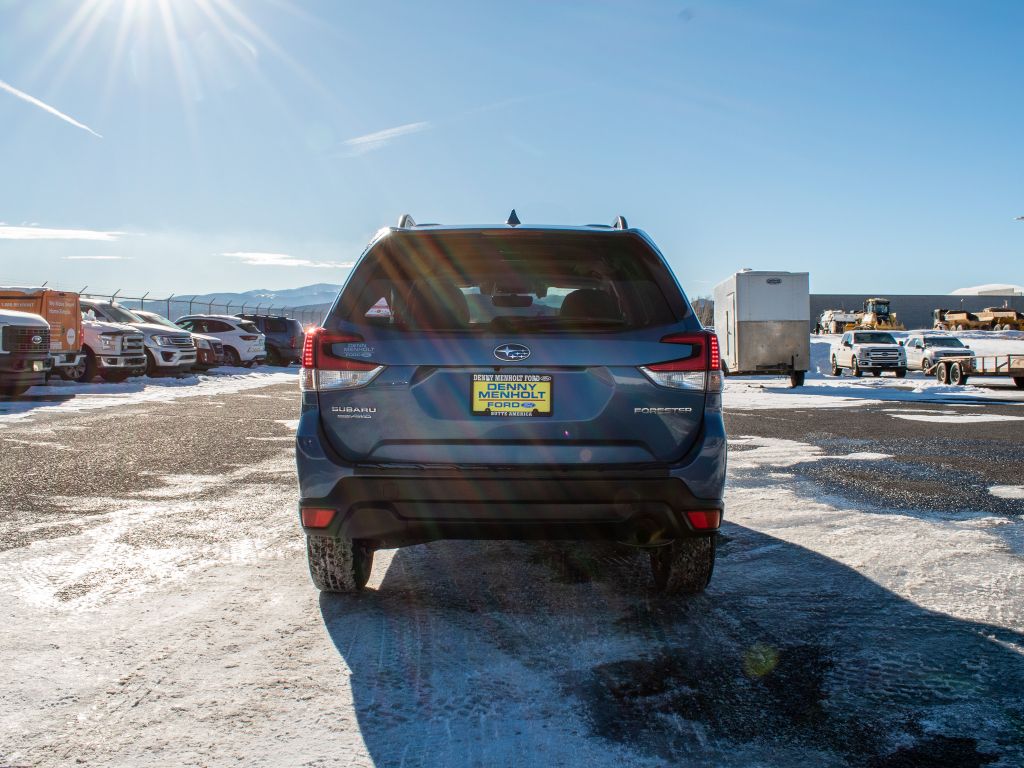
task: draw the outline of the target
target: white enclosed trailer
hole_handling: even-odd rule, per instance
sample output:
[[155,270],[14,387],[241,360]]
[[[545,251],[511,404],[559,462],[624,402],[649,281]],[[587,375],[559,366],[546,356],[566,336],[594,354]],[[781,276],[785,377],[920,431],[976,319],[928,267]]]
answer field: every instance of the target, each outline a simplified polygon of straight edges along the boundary
[[754,374],[789,374],[792,386],[801,386],[810,364],[810,321],[809,276],[807,272],[760,271],[744,270],[736,273],[716,286],[714,293],[715,328],[719,338],[724,370],[729,375]]

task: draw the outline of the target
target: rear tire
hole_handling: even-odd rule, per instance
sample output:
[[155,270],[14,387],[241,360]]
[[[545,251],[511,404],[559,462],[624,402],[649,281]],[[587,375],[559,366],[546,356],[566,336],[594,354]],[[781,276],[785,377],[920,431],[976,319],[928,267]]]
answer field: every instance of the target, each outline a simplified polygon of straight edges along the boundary
[[352,593],[362,590],[367,582],[372,568],[373,558],[373,551],[363,543],[340,537],[320,536],[307,536],[307,556],[311,579],[318,590],[335,593]]
[[1014,377],[1013,379],[1015,386],[1019,389],[1024,389],[1024,377]]
[[895,370],[895,374],[896,378],[902,379],[906,377],[907,373],[907,368],[899,368]]
[[655,587],[661,593],[669,596],[680,594],[696,594],[702,592],[710,581],[713,572],[715,557],[715,535],[696,538],[677,539],[672,544],[650,549],[651,569]]
[[952,363],[949,367],[949,380],[952,385],[966,385],[968,378],[967,374],[964,371],[961,363]]
[[881,370],[874,370],[873,372],[872,370],[872,375],[877,378],[881,376],[882,372]]
[[240,367],[242,363],[238,351],[231,347],[225,347],[224,352],[225,364],[234,367]]

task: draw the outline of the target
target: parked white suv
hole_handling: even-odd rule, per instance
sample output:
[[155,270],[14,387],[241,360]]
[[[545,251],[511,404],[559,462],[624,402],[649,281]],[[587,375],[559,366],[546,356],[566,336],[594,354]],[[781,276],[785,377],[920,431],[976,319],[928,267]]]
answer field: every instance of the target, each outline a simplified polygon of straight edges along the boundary
[[907,371],[907,361],[905,348],[897,343],[891,333],[883,331],[862,330],[846,332],[831,348],[831,375],[840,376],[844,368],[849,368],[854,376],[860,377],[866,371],[870,371],[875,377],[880,376],[883,371],[891,371],[899,378],[905,378]]
[[910,369],[921,370],[927,373],[938,362],[943,358],[972,356],[976,354],[959,339],[949,335],[927,333],[929,334],[912,334],[902,343],[906,352],[907,364]]
[[191,371],[197,360],[196,349],[190,334],[182,332],[176,332],[162,325],[147,322],[126,308],[112,302],[82,298],[80,301],[83,312],[92,312],[97,319],[108,322],[127,324],[144,334],[146,365],[146,372],[150,375],[161,373],[177,373]]
[[231,315],[209,314],[194,314],[181,317],[175,321],[178,326],[188,331],[217,337],[224,345],[225,365],[251,367],[266,360],[266,352],[265,337],[252,322]]

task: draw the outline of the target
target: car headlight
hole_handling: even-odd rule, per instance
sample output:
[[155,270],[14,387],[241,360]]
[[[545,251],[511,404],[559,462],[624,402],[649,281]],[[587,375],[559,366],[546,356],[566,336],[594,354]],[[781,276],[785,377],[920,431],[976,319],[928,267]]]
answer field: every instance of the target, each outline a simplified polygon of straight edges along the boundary
[[159,335],[155,335],[151,337],[153,342],[154,343],[159,346],[172,346],[174,345],[171,337]]
[[210,342],[204,339],[198,338],[193,339],[197,348],[206,349],[212,349]]
[[116,348],[116,340],[117,338],[115,334],[101,334],[99,338],[100,346],[102,350],[110,351]]

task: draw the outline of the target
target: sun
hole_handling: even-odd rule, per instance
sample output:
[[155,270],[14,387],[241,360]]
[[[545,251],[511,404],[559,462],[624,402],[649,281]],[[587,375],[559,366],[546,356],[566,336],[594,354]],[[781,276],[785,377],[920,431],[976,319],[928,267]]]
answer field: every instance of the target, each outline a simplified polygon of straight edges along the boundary
[[[148,58],[164,58],[172,65],[185,119],[190,125],[194,124],[192,110],[210,81],[216,78],[215,65],[230,58],[255,76],[259,75],[259,57],[265,54],[282,60],[301,75],[308,76],[269,35],[231,0],[81,0],[75,4],[52,5],[52,27],[57,30],[48,46],[35,63],[30,80],[36,77],[58,84],[74,71],[86,51],[96,52],[100,28],[105,30],[104,42],[110,39],[109,29],[114,28],[113,41],[102,53],[107,62],[107,75],[101,102],[105,105],[112,96],[114,85],[133,57],[142,50]],[[291,10],[287,2],[276,0],[272,5],[278,9]]]

